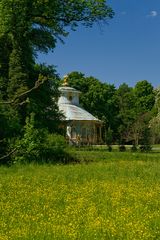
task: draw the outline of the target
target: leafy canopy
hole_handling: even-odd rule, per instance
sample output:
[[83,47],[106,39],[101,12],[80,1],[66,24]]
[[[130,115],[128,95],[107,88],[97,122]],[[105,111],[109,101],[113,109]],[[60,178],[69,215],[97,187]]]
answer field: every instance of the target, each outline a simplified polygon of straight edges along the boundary
[[93,23],[99,21],[97,22],[105,21],[113,17],[114,13],[112,9],[107,5],[105,0],[31,0],[0,0],[0,21],[1,25],[0,30],[0,37],[7,34],[12,41],[15,37],[28,39],[33,45],[35,50],[46,52],[49,50],[54,48],[56,43],[57,38],[60,38],[67,35],[66,27],[71,27],[72,30],[75,30],[79,23],[86,26],[92,26]]

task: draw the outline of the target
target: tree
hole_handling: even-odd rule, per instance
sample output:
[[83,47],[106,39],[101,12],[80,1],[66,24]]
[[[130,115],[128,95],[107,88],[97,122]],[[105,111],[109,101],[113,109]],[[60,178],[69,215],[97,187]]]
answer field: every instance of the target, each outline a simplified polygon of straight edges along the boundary
[[133,140],[133,144],[136,145],[142,144],[147,144],[147,140],[148,142],[148,146],[150,143],[150,139],[151,139],[150,135],[149,122],[151,118],[151,112],[144,112],[146,113],[142,113],[138,115],[137,115],[130,129],[130,131],[131,139]]
[[149,123],[153,115],[152,109],[153,109],[155,101],[155,95],[153,87],[147,80],[144,80],[137,82],[136,86],[135,84],[134,92],[136,100],[135,103],[135,108],[136,118],[132,126],[131,132],[132,131],[135,143],[136,144],[138,145],[140,143],[147,145],[147,140],[148,142],[148,146],[150,143],[150,134]]
[[155,94],[155,109],[156,107],[158,114],[160,111],[160,87],[159,87],[157,88],[156,88],[154,92]]
[[152,107],[153,108],[155,100],[155,96],[153,86],[147,80],[143,80],[138,82],[137,83],[135,86],[134,91],[136,99],[136,112],[139,113],[144,112],[151,111]]
[[56,43],[57,38],[60,38],[67,35],[66,27],[70,27],[75,30],[79,23],[80,23],[86,26],[92,26],[94,22],[101,22],[113,17],[114,14],[112,9],[107,5],[105,0],[73,0],[48,0],[44,2],[44,0],[32,0],[34,1],[26,0],[1,0],[0,5],[0,19],[1,25],[0,32],[0,36],[7,35],[11,42],[21,41],[23,39],[28,48],[31,43],[35,50],[46,52],[49,50],[54,48]]
[[[152,111],[155,99],[153,87],[148,81],[144,80],[137,82],[137,83],[134,88],[129,87],[128,85],[124,83],[125,84],[120,85],[116,92],[116,96],[118,108],[118,135],[119,143],[122,144],[130,143],[138,145],[145,137],[147,132],[147,136],[149,136],[149,129],[148,125],[150,120],[152,116]],[[148,140],[149,142],[149,137]]]
[[149,125],[151,131],[152,139],[152,143],[155,144],[159,144],[160,142],[160,113],[158,113],[157,116],[155,116],[150,120]]
[[126,83],[122,83],[124,84],[120,85],[116,92],[116,98],[118,109],[118,113],[117,117],[118,121],[118,135],[119,143],[122,144],[132,142],[132,138],[130,132],[131,127],[136,117],[135,114],[135,98],[133,90],[133,88],[129,87]]
[[152,135],[152,142],[153,144],[158,143],[160,143],[160,87],[159,87],[157,88],[156,88],[154,92],[155,94],[155,102],[153,110],[153,116],[149,123],[149,125]]
[[59,129],[60,122],[62,117],[62,115],[59,111],[57,103],[57,100],[60,94],[58,88],[60,83],[60,79],[58,75],[54,66],[47,66],[43,64],[38,65],[37,63],[34,67],[33,75],[33,79],[37,79],[40,76],[44,76],[47,80],[36,90],[38,91],[33,91],[28,95],[29,99],[29,102],[27,106],[27,115],[30,115],[33,111],[35,115],[35,126],[41,128],[46,128],[50,131],[49,132],[53,133],[57,132],[57,133],[61,132],[61,129]]

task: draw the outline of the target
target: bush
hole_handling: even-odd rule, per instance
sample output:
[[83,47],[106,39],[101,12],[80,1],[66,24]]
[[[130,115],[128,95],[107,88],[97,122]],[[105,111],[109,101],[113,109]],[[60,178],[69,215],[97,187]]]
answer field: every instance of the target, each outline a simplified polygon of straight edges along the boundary
[[134,145],[136,144],[132,145],[131,150],[132,152],[136,152],[138,150],[136,145]]
[[152,149],[151,145],[142,145],[139,147],[140,151],[141,152],[150,152]]
[[110,152],[112,152],[112,146],[111,145],[107,145],[107,146],[108,149],[106,149]]
[[63,136],[55,134],[49,134],[47,135],[42,147],[41,156],[40,156],[43,161],[46,162],[63,162],[65,163],[69,161],[70,159],[69,160],[68,146],[67,146],[65,138]]
[[54,134],[49,134],[47,130],[45,129],[38,129],[34,127],[34,115],[32,114],[29,119],[27,117],[26,124],[24,134],[22,138],[16,141],[15,145],[16,149],[17,149],[15,153],[12,157],[12,162],[16,163],[18,162],[22,163],[35,162],[41,163],[45,162],[49,163],[58,162],[60,161],[65,163],[71,161],[69,160],[73,160],[73,156],[71,156],[68,150],[68,146],[67,145],[64,137],[60,135]]
[[126,149],[125,145],[119,145],[119,151],[121,152],[125,152],[126,150]]
[[143,132],[143,136],[140,142],[140,144],[141,144],[139,148],[141,152],[147,152],[151,151],[152,147],[151,146],[151,133],[149,128],[147,128],[149,127],[145,128]]
[[42,147],[42,142],[44,138],[46,135],[46,130],[42,129],[36,129],[34,126],[34,114],[31,114],[31,116],[26,118],[26,124],[24,128],[24,133],[22,138],[17,140],[16,140],[15,144],[16,152],[12,157],[12,161],[15,163],[16,162],[26,162],[35,161],[39,158]]

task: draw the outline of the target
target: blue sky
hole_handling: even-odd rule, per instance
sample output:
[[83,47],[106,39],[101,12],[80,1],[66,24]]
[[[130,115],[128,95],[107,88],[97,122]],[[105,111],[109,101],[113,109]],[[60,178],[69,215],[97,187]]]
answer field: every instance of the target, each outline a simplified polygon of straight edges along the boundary
[[108,3],[113,9],[115,11],[115,15],[113,19],[109,20],[109,24],[100,28],[96,25],[92,28],[79,27],[76,32],[71,32],[65,40],[65,44],[58,42],[54,52],[46,55],[39,54],[38,61],[57,66],[57,71],[61,77],[73,71],[78,71],[83,73],[87,76],[91,76],[95,77],[101,81],[113,84],[117,87],[124,82],[131,86],[135,86],[136,82],[145,79],[152,83],[154,87],[160,86],[160,0],[109,0]]

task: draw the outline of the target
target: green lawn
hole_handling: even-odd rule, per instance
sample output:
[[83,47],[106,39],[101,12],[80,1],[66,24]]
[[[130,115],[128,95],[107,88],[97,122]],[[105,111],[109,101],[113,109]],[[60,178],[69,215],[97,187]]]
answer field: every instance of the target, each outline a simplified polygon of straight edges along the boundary
[[76,153],[81,155],[82,161],[89,158],[89,163],[76,164],[70,165],[44,165],[14,166],[10,168],[0,167],[0,209],[0,240],[20,239],[37,240],[54,240],[52,239],[61,240],[80,240],[108,239],[117,240],[137,240],[146,239],[144,240],[160,239],[160,156],[156,154],[107,153],[108,152],[82,152]]

